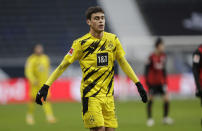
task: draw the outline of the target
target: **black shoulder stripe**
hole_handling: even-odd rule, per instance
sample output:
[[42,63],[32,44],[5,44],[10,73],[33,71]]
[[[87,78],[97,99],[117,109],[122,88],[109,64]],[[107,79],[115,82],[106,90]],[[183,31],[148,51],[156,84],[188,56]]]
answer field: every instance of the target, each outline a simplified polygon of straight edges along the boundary
[[89,37],[81,41],[81,45],[86,44],[84,43],[88,42],[86,41],[92,37]]
[[113,52],[116,51],[116,46],[113,50]]
[[106,40],[103,45],[102,45],[98,51],[102,50],[100,51],[102,51],[106,49],[106,41],[108,40]]
[[87,48],[82,52],[84,53],[88,51],[92,51],[91,50],[97,47],[101,40],[97,41],[92,42],[92,44]]
[[83,57],[85,58],[90,54],[91,54],[97,49],[99,44],[101,40],[94,42],[87,48],[87,49],[83,51],[83,53],[87,52],[87,54]]

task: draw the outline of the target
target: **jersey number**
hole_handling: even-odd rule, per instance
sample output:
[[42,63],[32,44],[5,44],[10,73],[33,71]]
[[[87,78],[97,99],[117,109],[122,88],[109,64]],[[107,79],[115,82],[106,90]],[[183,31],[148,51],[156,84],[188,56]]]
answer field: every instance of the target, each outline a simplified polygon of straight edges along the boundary
[[108,64],[108,53],[98,53],[97,56],[97,66],[107,66]]

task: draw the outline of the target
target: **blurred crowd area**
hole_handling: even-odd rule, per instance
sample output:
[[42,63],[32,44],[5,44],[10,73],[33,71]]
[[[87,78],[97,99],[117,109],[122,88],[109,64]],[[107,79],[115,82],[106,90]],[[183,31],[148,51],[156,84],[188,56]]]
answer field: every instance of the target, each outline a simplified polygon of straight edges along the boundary
[[[174,74],[191,73],[192,63],[192,53],[202,41],[202,1],[198,0],[163,0],[97,0],[89,0],[85,1],[81,0],[74,1],[66,0],[62,0],[58,1],[54,0],[8,0],[1,0],[0,3],[0,79],[15,77],[24,77],[24,65],[27,57],[32,53],[32,49],[35,44],[39,43],[43,44],[45,48],[45,52],[49,55],[51,60],[52,70],[59,64],[63,57],[69,50],[73,41],[77,38],[83,35],[89,31],[88,27],[85,20],[85,10],[90,6],[100,5],[104,9],[106,16],[106,31],[107,31],[117,34],[126,52],[126,57],[138,74],[143,74],[144,70],[144,66],[147,60],[148,55],[153,51],[153,45],[157,37],[162,37],[166,46],[166,52],[168,56],[167,69],[169,74]],[[78,70],[79,66],[78,61],[64,73],[64,76],[77,76],[81,75],[81,70]],[[119,69],[117,65],[116,73],[119,74]]]

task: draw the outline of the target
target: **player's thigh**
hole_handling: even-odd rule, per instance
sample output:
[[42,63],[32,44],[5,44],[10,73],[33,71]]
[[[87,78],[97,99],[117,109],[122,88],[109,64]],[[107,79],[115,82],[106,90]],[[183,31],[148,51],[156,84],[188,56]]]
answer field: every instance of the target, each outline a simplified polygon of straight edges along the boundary
[[103,112],[104,122],[104,126],[110,128],[117,128],[118,126],[117,117],[116,119],[115,109],[114,98],[112,95],[111,97],[107,97],[107,99],[103,107]]
[[85,128],[86,128],[100,129],[96,127],[103,127],[104,125],[104,119],[102,113],[102,109],[101,105],[100,100],[94,97],[89,97],[87,98],[82,98],[83,112],[82,116],[84,123]]

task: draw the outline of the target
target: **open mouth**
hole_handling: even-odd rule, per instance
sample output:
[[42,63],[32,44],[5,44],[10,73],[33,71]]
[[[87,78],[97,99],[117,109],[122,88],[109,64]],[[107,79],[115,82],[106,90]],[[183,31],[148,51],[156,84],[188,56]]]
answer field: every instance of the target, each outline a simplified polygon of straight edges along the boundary
[[99,25],[100,28],[103,28],[105,26],[103,25]]

